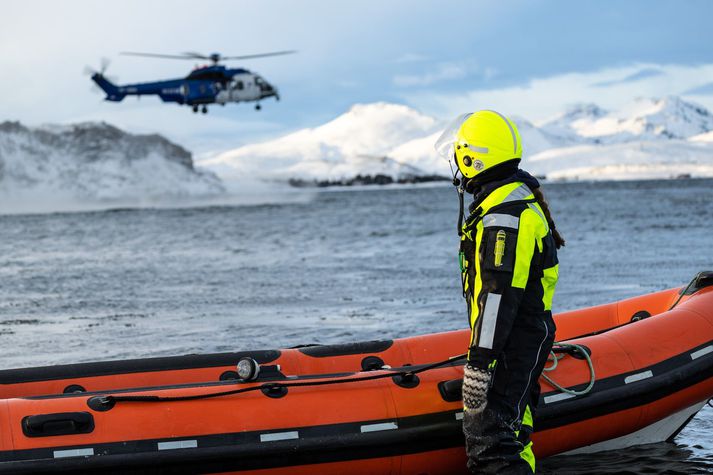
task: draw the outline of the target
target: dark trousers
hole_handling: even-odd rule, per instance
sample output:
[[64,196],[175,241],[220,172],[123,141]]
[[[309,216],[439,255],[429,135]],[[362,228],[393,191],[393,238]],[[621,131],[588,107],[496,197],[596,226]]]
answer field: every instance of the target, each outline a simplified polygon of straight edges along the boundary
[[481,412],[465,410],[463,423],[468,459],[468,467],[472,474],[532,474],[534,470],[534,458],[529,440],[540,390],[538,380],[545,365],[554,340],[555,327],[550,311],[531,316],[520,315],[516,318],[503,350],[498,357],[485,409]]

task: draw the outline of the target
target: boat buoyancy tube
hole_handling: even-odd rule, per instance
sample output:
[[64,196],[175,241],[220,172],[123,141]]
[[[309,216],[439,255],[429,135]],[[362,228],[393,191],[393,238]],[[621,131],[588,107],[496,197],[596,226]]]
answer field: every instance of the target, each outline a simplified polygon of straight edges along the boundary
[[[289,349],[118,361],[0,371],[0,473],[288,473],[292,474],[341,473],[417,473],[442,474],[465,473],[460,392],[464,359],[451,357],[468,346],[468,330],[406,338],[329,346],[311,345]],[[556,368],[546,374],[554,383],[542,379],[542,394],[535,422],[534,449],[538,456],[613,449],[671,439],[713,395],[713,289],[702,276],[695,285],[556,315],[558,340],[567,343],[557,355]],[[235,365],[248,357],[256,366],[243,364],[240,373]]]

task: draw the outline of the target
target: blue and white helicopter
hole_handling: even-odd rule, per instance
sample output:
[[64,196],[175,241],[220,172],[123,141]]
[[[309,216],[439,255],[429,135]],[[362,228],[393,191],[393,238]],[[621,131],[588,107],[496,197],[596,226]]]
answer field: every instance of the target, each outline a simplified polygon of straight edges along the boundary
[[237,56],[225,56],[215,53],[208,55],[192,52],[188,52],[177,55],[129,52],[120,53],[126,55],[160,58],[196,60],[210,60],[212,64],[196,68],[184,78],[124,85],[116,85],[103,75],[109,62],[104,61],[99,71],[90,71],[92,80],[105,92],[107,101],[120,102],[127,96],[157,95],[165,102],[174,102],[192,107],[194,114],[201,110],[205,115],[208,103],[224,105],[230,102],[256,102],[255,109],[260,110],[260,100],[271,97],[280,100],[277,89],[257,74],[242,68],[229,68],[219,64],[220,60],[241,60],[296,53],[294,51],[281,51],[269,53]]

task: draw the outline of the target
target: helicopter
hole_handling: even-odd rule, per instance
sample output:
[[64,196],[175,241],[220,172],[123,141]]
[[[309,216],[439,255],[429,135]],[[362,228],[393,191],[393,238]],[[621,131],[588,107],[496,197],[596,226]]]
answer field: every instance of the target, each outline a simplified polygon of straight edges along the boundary
[[209,60],[212,64],[195,68],[184,78],[124,85],[116,85],[104,75],[109,62],[104,60],[99,71],[88,69],[92,79],[106,94],[105,101],[120,102],[127,96],[158,95],[163,102],[171,102],[191,106],[194,114],[200,111],[204,114],[208,112],[207,104],[219,104],[223,106],[230,102],[256,102],[255,109],[261,110],[260,100],[271,97],[279,101],[278,90],[259,75],[244,68],[229,68],[218,63],[224,60],[240,60],[292,54],[297,51],[279,51],[275,52],[236,56],[223,56],[218,53],[207,55],[194,52],[188,52],[175,55],[133,52],[122,52],[123,55],[157,58],[192,60]]

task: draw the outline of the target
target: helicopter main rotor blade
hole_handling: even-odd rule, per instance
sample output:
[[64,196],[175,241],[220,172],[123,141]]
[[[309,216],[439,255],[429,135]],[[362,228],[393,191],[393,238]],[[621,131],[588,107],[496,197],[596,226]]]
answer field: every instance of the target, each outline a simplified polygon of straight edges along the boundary
[[211,59],[211,57],[197,52],[185,52],[181,54],[187,59]]
[[[129,52],[122,52],[119,54],[124,55],[159,58],[176,59],[196,59],[194,56],[180,55],[156,54],[154,53]],[[201,56],[200,59],[205,58]]]
[[295,50],[290,50],[286,51],[282,51],[266,53],[258,54],[247,55],[235,56],[221,56],[221,60],[237,60],[258,58],[282,55],[293,54],[298,52]]
[[292,54],[298,52],[294,50],[288,50],[286,51],[282,51],[248,55],[230,56],[223,56],[216,53],[210,55],[206,55],[195,52],[186,52],[176,55],[138,52],[120,52],[121,55],[174,59],[196,59],[211,60],[217,63],[222,60],[237,60],[250,59],[274,56]]

